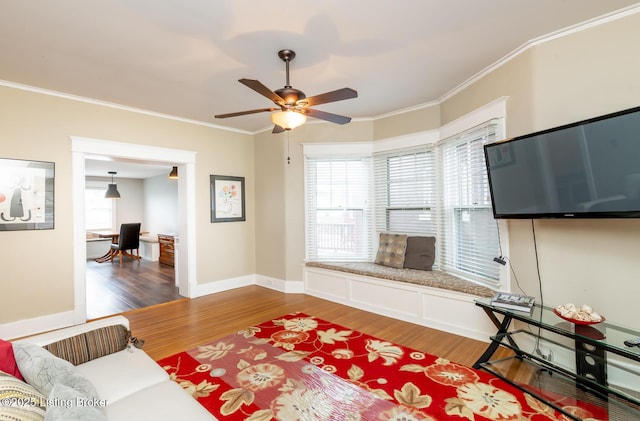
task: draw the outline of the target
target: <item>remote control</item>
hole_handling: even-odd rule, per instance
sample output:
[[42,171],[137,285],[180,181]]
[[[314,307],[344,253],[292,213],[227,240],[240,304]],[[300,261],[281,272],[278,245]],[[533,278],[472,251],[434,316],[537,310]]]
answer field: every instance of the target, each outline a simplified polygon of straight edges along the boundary
[[624,342],[625,345],[629,347],[636,346],[640,346],[640,336],[639,338],[635,338],[626,340]]

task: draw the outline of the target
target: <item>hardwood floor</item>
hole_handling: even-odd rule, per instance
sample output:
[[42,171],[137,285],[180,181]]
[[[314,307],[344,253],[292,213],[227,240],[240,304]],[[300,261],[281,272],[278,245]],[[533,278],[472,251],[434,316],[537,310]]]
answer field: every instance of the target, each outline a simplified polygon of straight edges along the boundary
[[87,318],[92,319],[180,299],[184,299],[178,292],[175,282],[174,268],[170,266],[145,260],[136,261],[124,257],[122,265],[116,260],[112,262],[98,263],[92,260],[86,262]]
[[[132,335],[145,340],[144,350],[153,358],[157,360],[231,334],[241,329],[293,312],[301,312],[317,317],[393,342],[470,366],[476,361],[486,347],[486,343],[374,314],[303,294],[286,294],[257,286],[249,286],[193,299],[187,299],[122,313],[130,320]],[[505,356],[510,354],[505,350],[496,355]]]

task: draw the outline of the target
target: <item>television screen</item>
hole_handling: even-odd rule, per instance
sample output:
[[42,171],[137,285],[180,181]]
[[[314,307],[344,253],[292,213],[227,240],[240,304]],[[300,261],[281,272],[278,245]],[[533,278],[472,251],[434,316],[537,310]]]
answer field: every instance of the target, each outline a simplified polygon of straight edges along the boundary
[[494,214],[494,218],[597,218],[640,217],[640,107],[627,110],[580,122],[538,132],[497,143],[485,145],[484,149]]

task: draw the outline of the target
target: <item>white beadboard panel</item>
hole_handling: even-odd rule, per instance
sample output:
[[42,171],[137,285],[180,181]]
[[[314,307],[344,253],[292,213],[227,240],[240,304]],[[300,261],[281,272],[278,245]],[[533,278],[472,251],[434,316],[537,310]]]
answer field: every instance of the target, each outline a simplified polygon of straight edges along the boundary
[[420,303],[420,292],[413,289],[400,288],[396,286],[374,281],[350,279],[351,293],[351,299],[354,303],[358,303],[371,309],[377,309],[384,314],[396,314],[411,318],[419,318]]
[[475,296],[443,289],[426,287],[395,281],[325,269],[304,267],[305,293],[314,296],[382,315],[478,340],[488,342],[491,335],[495,334],[496,329],[480,307],[474,304]]
[[349,286],[348,277],[343,273],[332,271],[305,268],[303,276],[305,283],[305,293],[341,303],[345,300],[349,300]]
[[484,341],[487,341],[490,336],[496,333],[496,328],[481,308],[475,305],[474,301],[477,297],[466,294],[432,288],[422,293],[422,307],[424,324],[437,329]]

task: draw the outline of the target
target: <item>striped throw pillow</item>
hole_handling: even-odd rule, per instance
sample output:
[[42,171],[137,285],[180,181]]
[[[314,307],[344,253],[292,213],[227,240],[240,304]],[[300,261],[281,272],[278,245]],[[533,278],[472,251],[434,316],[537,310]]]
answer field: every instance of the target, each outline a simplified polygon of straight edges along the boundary
[[126,348],[130,333],[123,325],[114,325],[97,329],[52,343],[43,347],[58,357],[64,359],[75,365],[83,364],[94,359],[120,351]]

